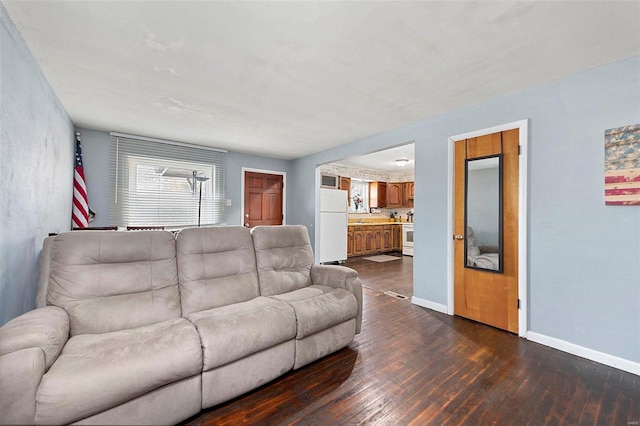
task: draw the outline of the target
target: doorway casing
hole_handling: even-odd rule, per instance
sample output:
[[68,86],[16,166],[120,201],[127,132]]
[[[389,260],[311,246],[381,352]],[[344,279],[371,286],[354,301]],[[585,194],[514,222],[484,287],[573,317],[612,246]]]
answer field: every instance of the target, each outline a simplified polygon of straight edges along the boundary
[[453,242],[454,226],[454,141],[472,138],[513,129],[519,129],[520,154],[519,159],[518,222],[518,296],[519,300],[518,323],[518,335],[526,339],[528,326],[527,322],[528,316],[527,278],[528,274],[527,262],[528,256],[527,249],[528,245],[527,234],[527,185],[528,171],[527,167],[528,147],[528,119],[518,121],[453,136],[448,138],[448,198],[447,203],[448,209],[447,228],[448,232],[447,255],[447,314],[454,315],[454,246]]

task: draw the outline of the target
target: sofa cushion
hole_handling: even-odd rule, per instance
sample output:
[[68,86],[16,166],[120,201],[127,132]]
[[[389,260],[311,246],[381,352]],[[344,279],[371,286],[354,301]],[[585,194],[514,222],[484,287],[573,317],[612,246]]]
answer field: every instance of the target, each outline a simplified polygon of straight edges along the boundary
[[175,252],[175,241],[172,233],[167,231],[119,232],[84,231],[64,233],[56,236],[52,244],[50,278],[47,294],[47,303],[63,308],[68,313],[70,321],[70,335],[104,333],[150,325],[181,316]]
[[108,409],[162,386],[201,373],[202,359],[200,340],[194,326],[185,319],[181,318],[134,329],[94,335],[81,335],[70,338],[59,357],[43,378],[36,397],[36,424],[54,424],[69,423]]
[[179,232],[176,241],[177,259],[182,311],[184,317],[191,313],[249,300],[259,295],[258,280],[253,244],[249,229],[239,226],[217,227],[185,229]]
[[297,325],[296,339],[301,339],[349,320],[356,317],[358,309],[356,298],[351,292],[343,289],[318,285],[312,286],[276,296],[270,298],[283,301],[289,304],[295,312]]
[[255,249],[260,289],[260,295],[269,296],[288,292],[305,287],[311,284],[310,272],[314,259],[307,230],[304,226],[297,225],[293,226],[258,226],[251,230]]
[[253,300],[195,313],[189,315],[188,319],[194,323],[202,340],[204,371],[235,361],[249,355],[274,346],[294,338],[296,334],[296,323],[294,311],[289,305],[283,302],[264,297],[258,297]]

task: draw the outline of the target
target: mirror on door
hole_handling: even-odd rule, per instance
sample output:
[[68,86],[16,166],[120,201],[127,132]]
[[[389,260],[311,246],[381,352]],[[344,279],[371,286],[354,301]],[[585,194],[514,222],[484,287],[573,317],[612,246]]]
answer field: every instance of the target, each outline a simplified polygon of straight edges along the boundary
[[466,160],[465,211],[465,250],[467,254],[464,267],[502,274],[502,155],[492,156]]

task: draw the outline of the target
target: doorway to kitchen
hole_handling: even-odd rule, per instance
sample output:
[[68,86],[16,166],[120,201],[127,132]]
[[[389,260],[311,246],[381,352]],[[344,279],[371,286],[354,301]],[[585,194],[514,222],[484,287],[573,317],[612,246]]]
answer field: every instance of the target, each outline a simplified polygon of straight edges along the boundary
[[[364,273],[363,286],[387,295],[406,300],[411,302],[413,293],[413,237],[414,200],[415,188],[414,184],[415,146],[413,141],[376,152],[351,157],[318,166],[316,171],[317,193],[338,190],[347,194],[347,224],[346,241],[347,255],[343,261],[345,265]],[[315,225],[316,251],[329,232],[337,234],[330,230],[322,229],[322,223],[318,219],[322,214],[322,210],[318,208]],[[331,184],[329,189],[325,181]]]
[[449,138],[449,225],[450,237],[448,245],[448,300],[447,313],[462,316],[513,332],[526,338],[527,322],[527,289],[526,285],[527,269],[527,230],[526,203],[527,173],[527,135],[528,121],[516,122],[455,136]]

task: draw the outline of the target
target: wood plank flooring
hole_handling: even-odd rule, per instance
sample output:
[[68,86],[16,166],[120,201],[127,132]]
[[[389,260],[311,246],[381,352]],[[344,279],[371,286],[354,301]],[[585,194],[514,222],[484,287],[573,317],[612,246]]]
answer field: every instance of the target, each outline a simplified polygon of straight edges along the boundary
[[[370,263],[356,266],[366,286],[364,293],[365,306],[362,331],[349,347],[281,377],[248,394],[203,412],[184,423],[191,425],[350,425],[356,424],[411,425],[637,425],[640,418],[640,377],[524,340],[515,335],[467,320],[438,313],[383,294],[369,284],[385,274],[377,265],[400,268],[405,259],[381,264]],[[407,280],[407,273],[396,273],[397,280]]]
[[403,256],[399,253],[390,253],[390,255],[399,257],[402,260],[397,260],[385,262],[375,262],[363,259],[368,256],[350,258],[346,261],[345,265],[358,271],[365,287],[372,289],[379,292],[391,291],[406,296],[410,300],[413,294],[413,257],[409,256]]

